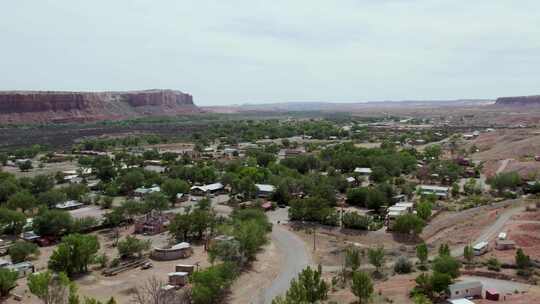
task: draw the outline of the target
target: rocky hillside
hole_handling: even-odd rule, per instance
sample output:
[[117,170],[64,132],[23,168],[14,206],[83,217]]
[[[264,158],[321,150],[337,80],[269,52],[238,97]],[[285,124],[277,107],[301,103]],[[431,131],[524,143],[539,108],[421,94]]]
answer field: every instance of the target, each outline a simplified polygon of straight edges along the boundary
[[62,122],[84,122],[101,120],[122,119],[146,116],[158,116],[197,113],[201,110],[194,105],[192,96],[179,91],[169,90],[146,90],[142,91],[106,92],[70,92],[48,91],[0,91],[0,124],[15,123],[39,123]]
[[508,97],[502,97],[497,99],[495,105],[498,106],[513,106],[511,107],[518,106],[522,107],[531,106],[540,106],[540,95],[535,95],[537,96],[530,96]]

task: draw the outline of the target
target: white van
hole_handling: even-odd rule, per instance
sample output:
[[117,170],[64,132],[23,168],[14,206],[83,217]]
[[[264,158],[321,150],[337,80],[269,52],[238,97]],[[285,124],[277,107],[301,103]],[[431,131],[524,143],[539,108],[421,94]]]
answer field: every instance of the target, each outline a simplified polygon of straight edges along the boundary
[[473,248],[474,255],[478,256],[482,255],[488,251],[489,243],[485,241],[483,241],[474,245]]
[[507,236],[508,235],[504,232],[500,232],[502,233],[499,233],[498,238],[498,240],[506,240]]

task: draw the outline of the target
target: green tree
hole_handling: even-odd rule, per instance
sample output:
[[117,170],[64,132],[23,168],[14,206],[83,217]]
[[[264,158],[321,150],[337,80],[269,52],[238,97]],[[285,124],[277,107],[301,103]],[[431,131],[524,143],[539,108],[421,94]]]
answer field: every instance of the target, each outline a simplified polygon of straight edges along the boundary
[[174,204],[176,200],[176,195],[182,193],[184,194],[189,192],[189,185],[185,181],[178,179],[166,179],[161,186],[161,187],[163,191],[168,197],[170,201]]
[[59,210],[43,210],[36,216],[35,216],[32,223],[33,229],[36,233],[42,236],[59,236],[64,233],[69,232],[72,227],[73,222],[73,218],[68,212]]
[[345,252],[345,267],[351,269],[353,273],[354,272],[360,268],[361,264],[361,256],[360,252],[357,248],[351,247],[349,247]]
[[416,255],[422,265],[424,265],[426,262],[428,258],[428,248],[426,244],[424,243],[422,243],[416,246]]
[[385,256],[384,247],[378,247],[376,248],[369,248],[368,251],[368,259],[370,263],[371,264],[376,268],[376,272],[380,273],[380,269],[384,264]]
[[38,175],[33,178],[32,179],[31,191],[34,195],[51,190],[54,186],[55,182],[53,177],[48,175]]
[[56,274],[50,271],[44,271],[32,274],[28,278],[28,287],[31,293],[37,297],[45,304],[64,304],[69,298],[74,299],[75,286],[64,273],[60,273]]
[[370,217],[358,214],[359,213],[352,211],[354,212],[349,212],[345,213],[342,215],[342,219],[343,227],[351,229],[353,229],[368,230],[369,228],[370,223],[372,222]]
[[143,252],[150,249],[150,244],[151,246],[150,240],[141,240],[131,236],[127,236],[124,240],[119,241],[117,246],[120,256],[129,258],[134,256],[136,253],[140,258]]
[[146,212],[156,211],[161,212],[169,207],[169,204],[167,198],[164,194],[158,192],[154,192],[147,195],[146,195],[144,199],[145,209]]
[[27,260],[30,256],[39,254],[39,249],[37,245],[33,243],[31,243],[24,241],[17,241],[9,247],[8,252],[10,256],[13,263],[17,263],[22,262]]
[[516,266],[520,269],[524,270],[529,268],[531,264],[529,255],[525,255],[525,254],[521,248],[520,248],[516,250],[515,258]]
[[511,189],[511,190],[515,189],[522,183],[521,178],[517,172],[504,172],[498,174],[493,177],[488,179],[487,181],[492,187],[496,189],[500,192],[503,192],[504,190]]
[[300,273],[297,278],[291,281],[291,285],[286,294],[285,298],[288,303],[318,303],[323,300],[326,300],[328,291],[328,287],[326,283],[322,278],[322,270],[320,264],[317,270],[313,270],[309,266]]
[[429,219],[431,217],[432,211],[432,205],[429,201],[425,201],[425,200],[417,204],[416,208],[417,214],[421,219],[425,221]]
[[221,264],[209,267],[204,270],[194,272],[191,277],[192,289],[192,300],[194,304],[206,304],[221,303],[221,294],[225,289],[229,287],[237,273],[237,272],[233,265],[226,263]]
[[28,160],[20,162],[17,163],[18,167],[21,172],[26,172],[32,169],[33,169],[33,165],[31,160]]
[[92,167],[97,177],[103,181],[107,182],[111,180],[115,177],[117,173],[114,167],[114,165],[111,159],[107,156],[100,156],[93,159],[92,163]]
[[413,268],[413,266],[411,262],[404,256],[400,256],[394,265],[394,272],[400,274],[406,274],[412,272]]
[[5,153],[0,153],[0,164],[4,166],[8,163],[7,162],[9,159],[8,155]]
[[434,272],[436,272],[449,275],[453,278],[455,278],[459,277],[461,264],[460,263],[457,259],[450,256],[443,255],[438,257],[434,259],[433,264],[433,268]]
[[0,203],[3,202],[7,201],[9,197],[18,192],[20,189],[19,185],[16,182],[15,178],[7,178],[3,180],[0,179]]
[[414,304],[432,304],[432,302],[426,295],[422,294],[418,294],[414,296],[413,299]]
[[373,283],[370,277],[367,273],[360,271],[356,272],[353,272],[352,278],[351,289],[353,293],[358,299],[358,304],[368,303],[372,295],[374,290]]
[[56,204],[62,203],[66,201],[67,199],[67,195],[62,191],[54,189],[43,192],[38,195],[38,201],[42,204],[46,205],[49,208],[54,208]]
[[253,260],[256,254],[262,246],[268,242],[267,235],[267,231],[266,227],[254,220],[250,220],[246,221],[243,221],[237,224],[235,230],[233,234],[235,238],[239,243],[240,251],[244,257],[248,260]]
[[15,271],[5,268],[0,268],[0,297],[5,297],[9,294],[10,290],[16,286],[16,282],[18,278],[18,273]]
[[351,205],[358,206],[366,206],[368,194],[368,192],[367,188],[352,188],[347,191],[347,203]]
[[451,254],[450,248],[449,248],[448,244],[444,243],[440,245],[438,251],[439,256],[450,256]]
[[26,217],[23,213],[5,208],[0,208],[0,225],[2,233],[8,233],[14,235],[19,235],[22,231],[26,222]]
[[124,174],[119,178],[119,181],[121,185],[121,189],[124,193],[128,193],[143,185],[145,181],[145,177],[143,173],[140,169],[136,169],[138,170],[131,170]]
[[426,223],[418,216],[414,214],[406,214],[401,216],[397,217],[392,227],[392,231],[393,230],[400,233],[416,236],[421,233]]
[[257,164],[262,167],[267,167],[270,163],[274,162],[276,158],[274,154],[270,153],[262,152],[258,153],[256,154]]
[[434,292],[441,293],[445,293],[448,288],[448,287],[452,282],[452,277],[451,275],[446,273],[441,273],[436,271],[432,274],[431,279],[431,285],[433,289]]
[[63,238],[61,242],[51,256],[48,265],[50,269],[59,272],[64,272],[69,276],[80,273],[86,273],[88,270],[88,266],[93,259],[95,254],[97,253],[100,247],[97,237],[92,235],[71,234]]
[[37,206],[38,203],[35,197],[29,192],[25,190],[16,193],[9,197],[7,204],[7,207],[13,210],[15,210],[19,209],[23,212],[25,212]]
[[465,260],[469,263],[471,263],[473,261],[474,257],[474,252],[472,246],[468,245],[467,244],[464,248],[463,257],[464,255]]

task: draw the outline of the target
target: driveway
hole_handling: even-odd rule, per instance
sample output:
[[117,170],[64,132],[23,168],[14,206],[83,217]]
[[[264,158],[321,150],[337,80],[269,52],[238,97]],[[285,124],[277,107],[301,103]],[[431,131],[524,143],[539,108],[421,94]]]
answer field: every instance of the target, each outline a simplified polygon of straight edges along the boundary
[[286,209],[276,209],[278,210],[268,213],[270,221],[274,223],[271,235],[272,240],[280,252],[283,258],[282,264],[278,275],[267,289],[263,293],[260,303],[270,304],[275,297],[280,295],[284,295],[289,288],[291,280],[297,277],[300,272],[312,263],[311,255],[308,251],[303,240],[299,237],[276,222],[282,223],[286,221]]
[[[480,236],[475,239],[472,245],[473,245],[482,241],[486,241],[489,242],[489,240],[495,238],[498,234],[503,229],[505,225],[511,218],[513,216],[525,210],[525,207],[517,207],[510,209],[506,210],[499,214],[496,221],[491,225],[485,228],[480,235]],[[455,257],[459,257],[459,256],[463,255],[463,251],[465,246],[460,246],[451,250],[451,255]]]

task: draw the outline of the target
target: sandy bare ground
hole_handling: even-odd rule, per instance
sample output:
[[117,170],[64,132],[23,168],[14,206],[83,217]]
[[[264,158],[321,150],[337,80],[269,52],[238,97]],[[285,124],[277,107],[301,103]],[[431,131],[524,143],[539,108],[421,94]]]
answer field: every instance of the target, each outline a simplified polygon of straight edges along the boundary
[[34,159],[33,164],[34,168],[26,172],[22,172],[16,167],[6,166],[0,167],[1,171],[8,172],[14,174],[17,178],[24,177],[33,177],[39,175],[53,175],[57,172],[60,171],[75,170],[79,168],[76,162],[69,162],[47,163],[43,163],[43,168],[38,168],[38,162]]
[[472,159],[485,161],[483,173],[488,176],[492,176],[497,173],[515,171],[519,172],[522,177],[527,178],[535,177],[540,174],[540,162],[534,161],[534,156],[540,153],[540,133],[538,129],[534,128],[526,129],[500,129],[494,132],[483,133],[476,139],[466,143],[465,147],[468,148],[475,146],[479,148],[480,152],[473,154]]
[[248,270],[241,274],[239,278],[234,283],[231,288],[231,292],[227,298],[228,303],[242,304],[253,303],[262,303],[262,298],[263,292],[277,276],[279,272],[281,263],[283,259],[282,253],[278,250],[273,242],[268,243],[257,256],[255,261]]

